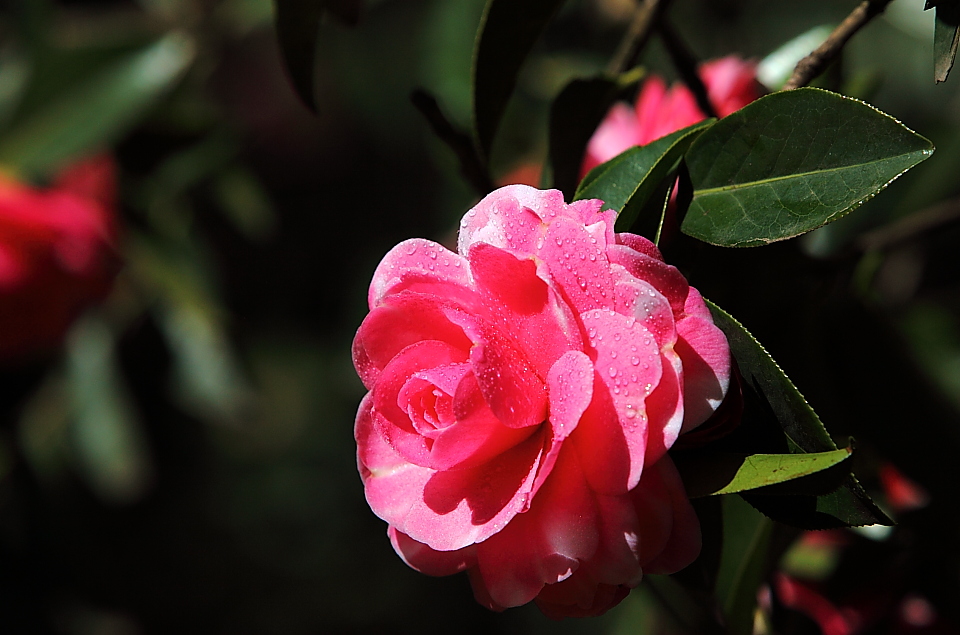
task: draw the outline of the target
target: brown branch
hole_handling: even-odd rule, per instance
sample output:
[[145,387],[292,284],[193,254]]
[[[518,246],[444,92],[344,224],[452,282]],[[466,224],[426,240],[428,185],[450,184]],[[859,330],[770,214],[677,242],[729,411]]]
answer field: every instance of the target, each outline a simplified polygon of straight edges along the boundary
[[860,29],[876,16],[883,12],[891,0],[863,0],[834,30],[818,48],[798,62],[791,76],[785,84],[782,90],[789,90],[805,86],[821,74],[832,61],[837,58],[848,40]]
[[696,58],[667,19],[662,17],[657,27],[664,45],[681,79],[692,92],[700,109],[707,117],[718,119],[718,115],[709,99],[707,89],[700,76],[697,69],[698,65]]
[[436,99],[429,93],[421,89],[415,89],[411,94],[410,98],[414,105],[427,120],[433,131],[455,154],[459,161],[461,174],[467,180],[480,196],[484,196],[495,188],[489,174],[483,165],[476,151],[470,136],[454,127],[442,112]]
[[669,3],[669,0],[642,0],[638,7],[633,19],[607,66],[607,73],[613,76],[618,75],[629,69],[635,62],[640,52],[646,45],[658,21]]
[[945,226],[960,221],[960,198],[953,198],[941,202],[913,213],[887,225],[863,234],[856,242],[856,246],[865,251],[889,248],[931,231]]

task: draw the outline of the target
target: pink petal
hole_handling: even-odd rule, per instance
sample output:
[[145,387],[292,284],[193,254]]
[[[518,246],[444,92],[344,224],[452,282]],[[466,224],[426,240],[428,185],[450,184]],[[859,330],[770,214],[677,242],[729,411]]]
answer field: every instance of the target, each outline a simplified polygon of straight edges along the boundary
[[592,401],[595,372],[592,362],[587,355],[579,351],[569,351],[552,366],[548,378],[548,382],[551,433],[548,438],[547,448],[542,459],[534,485],[533,494],[537,492],[550,475],[565,440],[577,427],[584,413]]
[[535,435],[480,467],[439,472],[410,463],[394,450],[382,436],[373,422],[372,399],[368,396],[361,404],[355,431],[358,447],[358,462],[368,504],[376,515],[412,539],[439,551],[451,551],[463,548],[486,539],[501,529],[524,505],[531,489],[543,443],[541,435]]
[[408,393],[404,389],[408,382],[418,380],[414,376],[418,371],[465,362],[466,358],[462,351],[442,342],[431,340],[425,340],[407,347],[387,365],[372,391],[374,422],[384,439],[405,459],[420,466],[431,466],[432,461],[426,440],[414,425],[408,413],[408,404],[401,400]]
[[668,349],[662,352],[662,374],[660,382],[646,401],[646,409],[650,420],[649,424],[645,462],[649,465],[657,462],[675,442],[681,432],[685,411],[684,395],[681,388],[686,370],[682,365],[679,355],[672,350]]
[[660,137],[657,119],[662,110],[666,94],[666,84],[657,76],[653,75],[644,82],[636,102],[636,116],[639,123],[639,131],[634,145],[644,145]]
[[445,576],[455,574],[474,566],[476,562],[476,549],[474,545],[453,551],[437,551],[422,543],[416,541],[392,527],[388,527],[388,536],[397,554],[412,568],[422,573],[433,576]]
[[522,428],[508,428],[492,412],[484,399],[474,376],[470,374],[463,379],[457,388],[454,403],[455,423],[443,429],[434,441],[430,454],[430,466],[439,470],[473,467],[483,464],[523,441],[538,429],[533,426]]
[[[581,319],[594,352],[597,375],[604,385],[626,445],[630,460],[630,467],[627,480],[611,491],[606,484],[600,491],[618,493],[634,487],[640,477],[646,451],[648,423],[645,400],[661,380],[661,356],[655,338],[637,319],[608,310],[596,309],[582,314]],[[604,451],[610,452],[613,448],[605,447],[619,435],[611,435],[606,421],[596,421],[597,417],[610,418],[610,412],[602,407],[592,411],[592,427],[597,428],[596,446],[588,452],[595,458],[585,462],[588,477],[594,485],[594,469],[603,469]],[[594,445],[594,441],[579,435],[578,445],[588,448]],[[595,384],[594,395],[595,400],[598,392]]]
[[484,299],[485,311],[491,321],[499,326],[501,332],[509,335],[515,345],[531,363],[536,373],[541,377],[545,376],[555,361],[567,351],[583,347],[575,317],[569,308],[537,273],[537,266],[532,257],[520,259],[508,252],[484,243],[477,243],[470,249],[470,263],[478,288]]
[[701,537],[699,521],[688,499],[678,472],[667,454],[662,459],[645,470],[643,478],[632,494],[641,526],[640,535],[640,561],[646,574],[672,574],[693,562],[699,554],[701,546]]
[[373,388],[382,370],[401,350],[414,343],[425,340],[435,340],[445,342],[465,352],[469,350],[471,343],[461,327],[450,322],[441,308],[445,303],[435,297],[409,292],[405,292],[385,299],[381,305],[371,311],[364,320],[353,342],[353,356],[354,364],[367,389]]
[[618,102],[612,106],[603,120],[594,133],[588,143],[586,154],[580,173],[581,178],[592,169],[640,143],[641,129],[637,118],[630,106],[622,102]]
[[675,348],[683,363],[683,385],[685,416],[682,431],[686,432],[704,422],[719,406],[728,390],[731,370],[731,359],[728,341],[722,331],[715,325],[698,292],[692,288],[687,303],[687,313],[695,316],[682,319],[677,323],[678,341]]
[[458,252],[464,256],[468,255],[472,246],[477,243],[483,243],[509,250],[518,255],[522,256],[534,253],[540,234],[543,219],[556,214],[564,205],[562,194],[556,190],[542,191],[526,185],[512,185],[500,188],[489,194],[465,215],[461,222],[458,240]]
[[504,529],[476,547],[480,577],[473,579],[475,591],[479,583],[485,592],[477,594],[479,598],[488,597],[499,607],[518,606],[533,600],[546,583],[555,583],[570,576],[579,565],[579,561],[588,557],[597,549],[596,510],[592,495],[583,478],[575,453],[561,451],[550,477],[534,499],[529,511],[514,517]]
[[654,335],[659,348],[672,347],[676,340],[676,333],[673,309],[666,298],[647,282],[624,274],[615,285],[615,298],[614,307],[617,313],[638,319],[650,333]]
[[550,225],[539,253],[540,257],[547,265],[550,277],[557,283],[570,306],[578,313],[607,306],[612,302],[613,282],[609,264],[604,249],[605,245],[590,234],[582,224],[566,218],[559,218]]
[[456,310],[447,311],[447,318],[461,326],[473,342],[470,352],[470,361],[481,390],[494,415],[507,426],[517,428],[538,424],[546,420],[547,397],[545,385],[532,368],[531,364],[513,342],[506,338],[500,329],[475,316]]
[[[661,260],[651,257],[625,244],[623,245],[612,245],[607,248],[607,254],[610,262],[620,265],[632,276],[649,284],[668,300],[675,313],[680,315],[683,309],[689,287],[688,283],[681,273],[674,267],[665,263]],[[617,236],[622,240],[624,233]]]
[[436,295],[452,299],[459,296],[460,292],[466,292],[473,286],[466,260],[433,241],[421,239],[409,239],[397,245],[386,254],[376,269],[369,289],[368,300],[371,309],[379,306],[385,297],[404,289],[430,292],[438,285],[444,290]]

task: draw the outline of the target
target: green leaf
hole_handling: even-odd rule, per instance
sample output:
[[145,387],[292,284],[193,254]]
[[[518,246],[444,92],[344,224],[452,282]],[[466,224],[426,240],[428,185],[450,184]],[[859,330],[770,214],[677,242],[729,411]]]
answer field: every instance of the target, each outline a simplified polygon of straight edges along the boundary
[[[794,454],[834,452],[837,447],[816,414],[791,381],[757,340],[735,319],[711,302],[706,301],[715,323],[726,334],[733,356],[739,366],[745,398],[744,423],[757,416],[751,409],[758,409],[760,403],[771,413],[785,438],[787,449]],[[797,495],[769,495],[762,492],[744,492],[743,497],[759,510],[773,519],[801,528],[814,529],[893,523],[873,502],[852,474],[847,474],[837,488],[825,493],[811,493],[801,492]]]
[[661,209],[662,199],[656,196],[661,184],[676,168],[681,158],[698,136],[715,124],[715,120],[710,119],[677,131],[643,146],[634,147],[591,170],[583,179],[574,196],[574,200],[597,198],[605,202],[604,208],[618,211],[617,231],[630,231],[639,220],[647,226],[647,219],[640,219],[640,211],[654,198],[657,210]]
[[738,321],[712,302],[705,300],[715,323],[726,335],[733,356],[737,361],[745,386],[753,389],[764,398],[776,417],[787,439],[792,451],[807,452],[824,452],[838,449],[817,415],[791,381],[763,347]]
[[22,120],[0,140],[0,163],[14,168],[30,176],[46,175],[81,155],[114,142],[136,123],[146,110],[168,91],[187,68],[194,56],[194,43],[183,34],[173,33],[151,45],[111,65]]
[[754,614],[758,589],[763,577],[771,535],[772,523],[738,497],[729,495],[723,499],[723,544],[715,594],[726,622],[727,632],[733,635],[749,635],[753,630]]
[[117,358],[115,336],[105,322],[87,314],[72,328],[67,340],[67,373],[74,416],[72,427],[73,446],[81,473],[99,496],[111,502],[134,502],[145,493],[154,475],[142,427],[124,383]]
[[636,68],[617,77],[601,76],[574,79],[566,85],[551,105],[549,128],[549,156],[554,178],[554,186],[564,192],[566,199],[575,191],[587,144],[613,103],[624,96],[644,75],[644,69]]
[[315,81],[315,61],[321,18],[326,11],[347,25],[354,25],[358,22],[362,8],[362,0],[275,0],[276,8],[275,22],[278,40],[285,65],[298,96],[311,111],[316,112]]
[[474,53],[472,74],[473,86],[474,131],[480,152],[485,161],[489,159],[494,138],[510,97],[515,87],[521,66],[544,28],[562,4],[563,0],[488,0],[479,28]]
[[683,479],[688,496],[692,498],[720,494],[727,494],[767,487],[821,472],[846,460],[853,452],[849,447],[825,452],[798,454],[755,454],[751,455],[720,453],[699,454],[695,457],[678,453],[674,458]]
[[766,96],[723,119],[699,137],[685,156],[694,187],[694,197],[681,228],[689,235],[715,245],[733,247],[757,246],[796,236],[840,218],[886,187],[894,179],[932,154],[934,145],[890,116],[862,102],[817,88],[802,88]]
[[954,64],[960,40],[960,2],[953,1],[949,2],[942,1],[936,4],[936,14],[934,32],[934,57],[935,77],[936,83],[945,82]]

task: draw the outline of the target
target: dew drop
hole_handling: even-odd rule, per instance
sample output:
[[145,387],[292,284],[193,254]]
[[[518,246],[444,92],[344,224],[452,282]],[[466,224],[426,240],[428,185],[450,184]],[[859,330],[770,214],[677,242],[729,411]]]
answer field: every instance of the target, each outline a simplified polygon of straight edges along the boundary
[[611,366],[608,371],[611,378],[616,377],[617,373],[618,372],[616,367]]
[[637,366],[640,364],[640,360],[637,356],[632,356],[630,360],[630,361],[633,366]]

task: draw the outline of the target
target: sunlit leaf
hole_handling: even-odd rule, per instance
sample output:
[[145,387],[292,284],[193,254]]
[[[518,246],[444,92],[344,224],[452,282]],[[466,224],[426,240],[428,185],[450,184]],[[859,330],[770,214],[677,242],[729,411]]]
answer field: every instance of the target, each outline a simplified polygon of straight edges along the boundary
[[862,102],[817,88],[803,88],[766,96],[721,120],[698,138],[686,156],[695,195],[681,227],[686,234],[712,244],[731,247],[757,246],[796,236],[840,218],[880,191],[904,172],[932,154],[934,145],[890,116]]
[[0,164],[12,167],[28,175],[42,175],[50,173],[78,156],[113,142],[138,122],[139,118],[166,93],[179,78],[193,59],[195,46],[188,37],[180,33],[173,33],[142,50],[123,58],[24,118],[0,139]]
[[473,93],[474,131],[481,154],[485,159],[489,158],[494,138],[510,97],[514,89],[521,66],[546,25],[564,0],[488,0],[481,22],[476,41],[473,65]]
[[316,112],[315,79],[315,61],[321,18],[326,11],[344,23],[354,25],[359,19],[362,8],[362,0],[274,0],[276,7],[276,21],[277,37],[286,67],[297,93],[305,105]]
[[683,479],[687,493],[691,498],[710,495],[734,493],[766,487],[811,475],[836,465],[847,459],[851,453],[851,449],[846,448],[824,452],[795,454],[766,454],[738,455],[722,453],[712,453],[694,458],[687,456],[682,459],[674,456]]
[[638,68],[616,77],[600,76],[588,78],[577,78],[568,83],[552,103],[550,112],[549,133],[549,156],[554,178],[554,186],[564,192],[567,198],[575,191],[587,144],[613,103],[624,96],[643,76],[644,71]]
[[[695,139],[714,124],[712,119],[695,124],[654,141],[646,145],[632,148],[591,170],[584,178],[574,195],[574,199],[600,198],[605,202],[604,209],[613,209],[618,212],[617,231],[634,231],[641,211],[651,200],[655,199],[655,210],[661,210],[662,199],[656,196],[664,179],[676,169],[678,163]],[[654,219],[656,223],[648,223],[643,219],[644,226],[659,226],[659,219]]]

